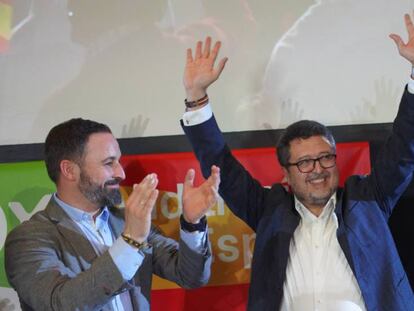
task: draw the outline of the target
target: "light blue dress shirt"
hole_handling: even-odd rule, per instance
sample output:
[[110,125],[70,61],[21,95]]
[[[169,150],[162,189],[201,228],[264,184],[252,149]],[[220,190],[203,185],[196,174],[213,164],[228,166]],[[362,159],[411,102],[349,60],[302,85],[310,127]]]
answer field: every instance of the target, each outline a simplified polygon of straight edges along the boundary
[[[144,253],[140,251],[125,242],[121,236],[116,239],[109,225],[109,209],[105,206],[93,221],[93,215],[96,213],[89,213],[69,205],[58,198],[56,193],[52,196],[57,203],[79,227],[90,242],[96,252],[99,256],[108,251],[124,280],[127,281],[133,278],[144,259]],[[191,248],[197,251],[202,251],[206,241],[208,229],[204,232],[187,232],[181,229],[180,234],[181,239]],[[111,302],[114,310],[123,311],[132,310],[132,304],[129,298],[127,301],[124,296],[121,300],[121,294],[114,297]]]

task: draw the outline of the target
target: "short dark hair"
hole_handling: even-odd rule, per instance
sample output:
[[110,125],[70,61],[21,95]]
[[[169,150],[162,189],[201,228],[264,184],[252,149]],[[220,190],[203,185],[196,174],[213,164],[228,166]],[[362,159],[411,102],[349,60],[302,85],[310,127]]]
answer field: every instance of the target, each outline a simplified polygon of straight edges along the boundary
[[65,159],[81,163],[84,153],[85,147],[91,134],[98,133],[112,133],[110,129],[107,125],[93,121],[80,118],[74,118],[59,124],[53,127],[48,134],[45,143],[44,151],[45,153],[45,161],[48,175],[56,185],[60,174],[60,162]]
[[279,162],[281,166],[286,168],[288,166],[290,157],[290,142],[298,138],[302,139],[306,139],[314,136],[322,136],[326,138],[332,146],[335,151],[336,149],[335,139],[332,134],[328,128],[322,124],[318,122],[310,120],[301,120],[290,125],[284,130],[276,146],[277,150],[277,155]]

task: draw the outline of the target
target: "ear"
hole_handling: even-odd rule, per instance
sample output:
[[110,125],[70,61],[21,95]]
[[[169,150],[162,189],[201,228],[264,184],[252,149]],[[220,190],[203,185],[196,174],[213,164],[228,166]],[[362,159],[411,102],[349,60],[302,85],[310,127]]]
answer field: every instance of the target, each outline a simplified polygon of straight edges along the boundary
[[287,168],[283,167],[282,166],[283,175],[284,173],[284,179],[282,179],[290,185],[290,174]]
[[63,178],[69,181],[75,181],[79,178],[80,174],[80,169],[78,165],[74,162],[69,160],[62,160],[60,163],[60,172],[61,178]]

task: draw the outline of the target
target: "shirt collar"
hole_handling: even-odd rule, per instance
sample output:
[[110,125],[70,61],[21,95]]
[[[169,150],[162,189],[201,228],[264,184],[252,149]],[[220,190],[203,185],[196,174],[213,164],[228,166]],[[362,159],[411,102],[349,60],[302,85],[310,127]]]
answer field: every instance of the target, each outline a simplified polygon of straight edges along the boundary
[[[68,215],[73,221],[79,223],[83,221],[92,222],[93,224],[93,216],[95,212],[90,213],[83,211],[64,202],[57,196],[57,193],[53,193],[53,198],[56,202]],[[106,224],[108,220],[109,216],[109,212],[107,207],[106,206],[101,209],[101,210],[96,218],[96,226],[99,227],[103,224]]]
[[297,210],[301,217],[303,221],[308,222],[312,222],[320,220],[321,221],[326,221],[333,213],[336,203],[336,191],[330,198],[324,207],[322,212],[318,217],[313,214],[298,200],[296,196],[294,197],[295,201],[295,209]]

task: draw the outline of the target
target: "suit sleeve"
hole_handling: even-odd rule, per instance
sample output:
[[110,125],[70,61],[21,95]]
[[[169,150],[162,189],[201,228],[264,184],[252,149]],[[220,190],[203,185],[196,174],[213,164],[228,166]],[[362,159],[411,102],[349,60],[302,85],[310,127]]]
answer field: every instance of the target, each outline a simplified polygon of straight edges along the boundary
[[183,130],[188,138],[200,163],[203,175],[206,179],[210,174],[212,164],[219,166],[221,180],[219,188],[219,192],[222,197],[233,213],[243,220],[255,231],[264,212],[264,203],[270,190],[262,187],[258,181],[253,178],[250,174],[234,157],[226,144],[214,117],[198,125],[190,126],[186,126],[182,123]]
[[159,229],[153,226],[148,240],[152,246],[152,268],[154,273],[159,276],[174,282],[184,288],[196,288],[205,285],[208,281],[210,277],[210,270],[212,257],[211,252],[211,247],[207,235],[204,240],[204,244],[201,249],[195,250],[181,239],[178,243],[174,240],[166,237],[162,234]]
[[393,124],[392,133],[380,151],[373,166],[372,172],[368,179],[369,183],[372,187],[379,205],[386,217],[389,217],[398,200],[411,181],[414,167],[414,95],[409,92],[406,87],[400,103],[398,112]]
[[42,223],[31,221],[18,226],[8,235],[5,246],[5,263],[6,271],[9,281],[18,293],[22,304],[29,306],[35,310],[97,310],[111,300],[113,296],[121,292],[127,286],[108,252],[94,259],[91,264],[84,262],[82,258],[78,258],[80,264],[88,267],[82,272],[74,271],[64,264],[62,256],[70,257],[75,260],[76,254],[69,250],[62,250],[56,239],[59,234],[53,225],[46,226]]

